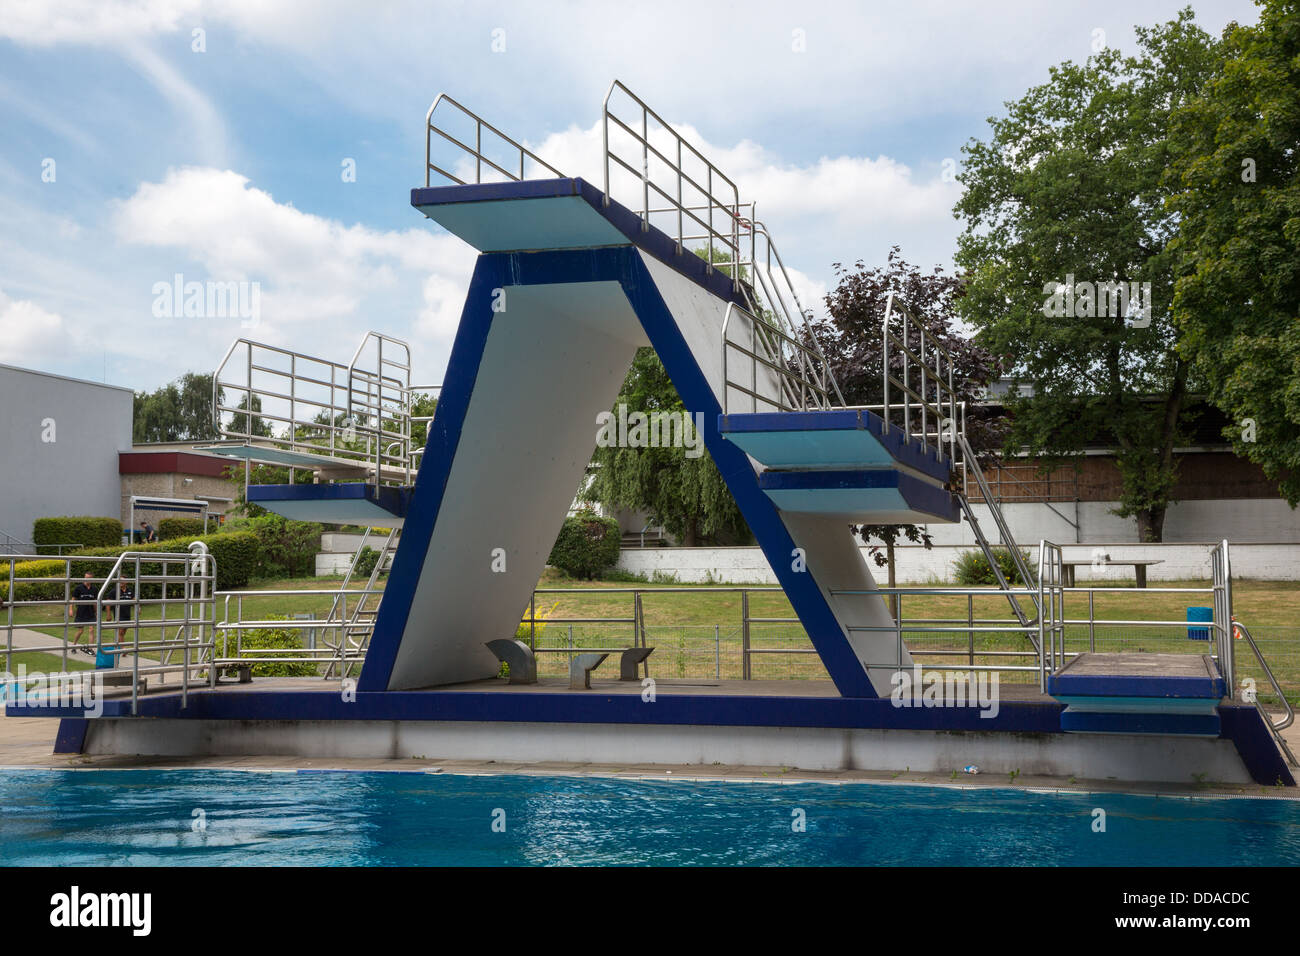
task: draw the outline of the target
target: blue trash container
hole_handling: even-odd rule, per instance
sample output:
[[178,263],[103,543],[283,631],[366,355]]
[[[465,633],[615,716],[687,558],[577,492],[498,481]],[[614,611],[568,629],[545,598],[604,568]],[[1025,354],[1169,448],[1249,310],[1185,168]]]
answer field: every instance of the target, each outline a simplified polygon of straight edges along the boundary
[[[1208,623],[1213,621],[1213,607],[1188,606],[1186,618],[1188,622]],[[1188,627],[1188,640],[1195,640],[1210,641],[1210,629],[1205,627]]]

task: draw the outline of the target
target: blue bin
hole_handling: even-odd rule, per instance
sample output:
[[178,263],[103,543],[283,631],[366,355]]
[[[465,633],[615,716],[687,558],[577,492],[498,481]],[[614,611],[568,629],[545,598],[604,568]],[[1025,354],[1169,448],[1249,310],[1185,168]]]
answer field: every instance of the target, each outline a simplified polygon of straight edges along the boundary
[[[1188,622],[1207,623],[1213,622],[1213,607],[1188,606],[1186,618]],[[1210,629],[1205,627],[1188,627],[1188,640],[1195,640],[1210,641]]]
[[115,666],[117,653],[115,647],[105,646],[97,650],[95,665],[96,669],[111,668]]

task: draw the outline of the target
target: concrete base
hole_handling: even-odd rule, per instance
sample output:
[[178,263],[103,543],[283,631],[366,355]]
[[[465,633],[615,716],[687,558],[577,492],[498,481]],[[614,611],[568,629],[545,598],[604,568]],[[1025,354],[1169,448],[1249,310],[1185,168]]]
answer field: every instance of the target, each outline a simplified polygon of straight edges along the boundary
[[83,751],[86,755],[214,756],[282,754],[295,757],[481,760],[504,762],[555,761],[615,764],[635,752],[639,763],[690,765],[746,765],[821,770],[860,770],[948,774],[973,764],[984,774],[1072,777],[1080,779],[1187,784],[1195,781],[1251,784],[1249,773],[1229,739],[1083,734],[1024,734],[863,729],[416,721],[261,721],[104,718],[90,721]]

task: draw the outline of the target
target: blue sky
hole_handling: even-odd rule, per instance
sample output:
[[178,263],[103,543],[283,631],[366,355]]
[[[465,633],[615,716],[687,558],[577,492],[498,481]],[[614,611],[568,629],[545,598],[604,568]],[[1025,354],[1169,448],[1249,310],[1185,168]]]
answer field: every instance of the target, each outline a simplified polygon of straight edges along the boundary
[[[410,339],[419,381],[441,380],[474,254],[409,207],[409,188],[422,184],[424,113],[444,89],[568,174],[598,176],[600,100],[617,76],[693,140],[753,198],[809,302],[832,284],[832,261],[881,261],[893,242],[917,265],[949,264],[959,226],[950,213],[961,187],[941,177],[945,159],[959,160],[961,144],[986,134],[986,119],[1065,59],[1083,60],[1098,42],[1131,50],[1133,25],[1170,20],[1179,2],[941,3],[690,2],[372,3],[255,0],[150,2],[1,0],[0,28],[0,362],[149,390],[187,371],[211,371],[233,338],[247,336],[345,361],[367,328]],[[236,318],[155,316],[153,286],[180,273],[187,281],[256,282],[261,290],[260,323],[249,330]],[[1194,4],[1200,26],[1216,33],[1229,21],[1254,22],[1256,7],[1246,0],[1205,0]],[[341,177],[344,160],[355,161],[355,183]]]

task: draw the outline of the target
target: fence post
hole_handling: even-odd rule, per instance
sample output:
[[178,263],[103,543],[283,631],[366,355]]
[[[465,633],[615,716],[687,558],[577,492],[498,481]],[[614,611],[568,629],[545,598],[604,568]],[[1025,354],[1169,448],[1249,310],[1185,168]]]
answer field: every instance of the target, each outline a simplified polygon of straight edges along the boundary
[[742,589],[741,593],[742,605],[742,680],[751,680],[750,647],[749,598],[748,591]]
[[967,617],[968,629],[968,665],[974,667],[974,647],[975,641],[973,627],[973,594],[967,594],[968,613]]
[[720,679],[720,625],[715,623],[714,627],[715,633],[715,679]]

